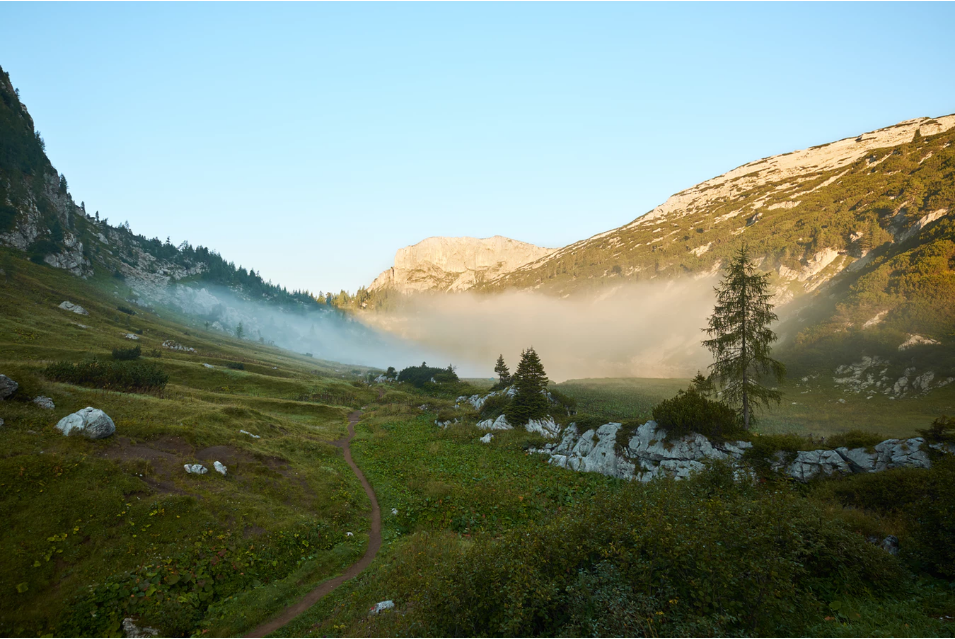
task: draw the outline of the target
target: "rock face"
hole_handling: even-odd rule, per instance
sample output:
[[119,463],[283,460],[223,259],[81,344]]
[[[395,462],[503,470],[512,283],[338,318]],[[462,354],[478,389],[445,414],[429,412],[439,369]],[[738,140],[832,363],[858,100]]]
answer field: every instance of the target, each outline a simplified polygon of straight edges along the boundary
[[81,434],[89,439],[102,439],[113,435],[116,429],[115,424],[103,411],[92,407],[87,407],[63,418],[57,423],[56,428],[67,436],[76,433]]
[[430,237],[412,246],[399,249],[396,254],[394,266],[384,272],[369,286],[368,290],[393,289],[403,293],[430,291],[450,292],[467,290],[479,283],[491,280],[553,253],[554,249],[545,248],[499,236],[482,239],[466,237]]
[[122,627],[126,638],[133,638],[140,639],[158,636],[160,632],[158,629],[147,627],[138,627],[132,618],[125,618],[122,622]]
[[89,313],[82,307],[73,303],[68,301],[63,301],[59,306],[59,308],[78,314],[83,315],[88,315]]
[[[664,476],[682,479],[704,468],[707,461],[726,460],[742,468],[742,455],[753,444],[743,441],[716,443],[699,434],[691,434],[672,442],[666,441],[666,431],[657,427],[656,422],[650,421],[638,427],[626,440],[620,433],[622,426],[618,423],[610,423],[580,433],[575,423],[565,427],[560,444],[548,444],[536,452],[549,455],[551,464],[576,471],[595,472],[623,479],[646,482]],[[862,448],[806,451],[798,451],[791,460],[780,452],[770,466],[776,471],[803,482],[822,476],[880,471],[893,468],[928,468],[931,464],[921,437],[905,440],[890,439],[876,445],[871,453]],[[934,444],[932,448],[944,453],[953,453],[953,448]]]
[[5,375],[0,374],[0,401],[7,399],[15,393],[19,387],[19,384]]
[[502,414],[494,420],[489,419],[480,421],[475,425],[482,430],[512,430],[513,426],[507,421],[506,417]]

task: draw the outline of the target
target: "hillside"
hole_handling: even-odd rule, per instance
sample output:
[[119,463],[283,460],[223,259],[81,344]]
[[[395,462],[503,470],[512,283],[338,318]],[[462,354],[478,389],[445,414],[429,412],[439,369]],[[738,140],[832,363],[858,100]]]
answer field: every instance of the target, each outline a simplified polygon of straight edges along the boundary
[[402,293],[433,292],[454,292],[467,290],[511,272],[522,266],[551,254],[553,250],[499,236],[481,239],[466,237],[430,237],[412,246],[402,248],[397,251],[393,267],[380,274],[368,288],[369,292],[392,290]]

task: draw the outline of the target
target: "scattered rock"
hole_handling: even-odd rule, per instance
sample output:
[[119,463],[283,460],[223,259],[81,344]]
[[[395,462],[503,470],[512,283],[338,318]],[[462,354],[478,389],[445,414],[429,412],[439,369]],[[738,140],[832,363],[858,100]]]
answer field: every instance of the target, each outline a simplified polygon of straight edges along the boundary
[[74,325],[80,328],[85,329],[89,329],[90,327],[86,325],[79,323],[74,323]]
[[214,366],[207,363],[202,363],[202,366],[208,369],[212,369],[216,368]]
[[78,305],[72,303],[68,301],[63,301],[59,306],[59,308],[78,314],[83,315],[89,315],[88,311],[82,307]]
[[392,508],[391,513],[392,511],[392,515],[396,516],[398,515],[398,511],[396,508]]
[[130,333],[125,333],[124,336],[126,339],[133,340],[138,340],[140,339],[138,335]]
[[346,532],[346,537],[352,537],[354,536],[352,532]]
[[880,547],[887,552],[892,555],[897,555],[899,552],[899,541],[897,537],[893,535],[889,535],[881,542]]
[[78,432],[89,439],[102,439],[114,435],[116,428],[114,422],[102,410],[91,407],[87,407],[61,419],[55,427],[67,436]]
[[125,618],[122,622],[122,627],[126,638],[134,638],[139,639],[158,636],[160,632],[158,629],[147,627],[143,627],[141,628],[135,625],[132,618]]
[[181,344],[172,340],[167,340],[162,343],[162,347],[171,350],[187,352],[191,352],[195,353],[197,351],[193,348],[184,346]]
[[899,351],[903,351],[915,346],[924,345],[938,345],[939,341],[929,338],[927,338],[917,334],[910,334],[907,340],[901,344],[898,348]]
[[51,398],[44,396],[39,396],[33,399],[33,403],[39,407],[45,409],[51,410],[55,408],[55,404]]
[[380,613],[385,610],[394,609],[395,606],[393,600],[386,600],[376,604],[370,612],[371,615],[376,615]]
[[19,387],[19,384],[5,375],[0,374],[0,401],[8,398],[14,394]]
[[227,467],[220,462],[216,460],[213,465],[215,470],[224,476],[227,474]]
[[205,474],[209,471],[204,465],[200,464],[185,464],[184,467],[185,471],[189,474]]
[[436,420],[435,423],[436,425],[445,429],[451,425],[459,423],[459,419],[455,418],[453,420],[449,420],[443,421]]
[[479,441],[486,444],[490,443],[493,438],[493,434],[491,433],[487,433],[487,434],[480,438]]
[[1,428],[4,424],[4,422],[3,418],[0,418],[0,426]]
[[255,439],[259,439],[261,437],[244,430],[240,430],[239,432],[243,434],[245,434]]
[[481,421],[476,424],[477,427],[483,430],[512,430],[513,426],[507,421],[506,416],[502,414],[494,420],[489,419]]

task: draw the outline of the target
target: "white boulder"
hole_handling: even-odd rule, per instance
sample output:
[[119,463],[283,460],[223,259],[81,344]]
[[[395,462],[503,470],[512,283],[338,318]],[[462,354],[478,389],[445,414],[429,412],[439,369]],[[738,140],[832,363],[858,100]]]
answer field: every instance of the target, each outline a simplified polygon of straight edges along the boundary
[[185,464],[184,467],[185,471],[189,474],[205,474],[209,471],[204,465],[200,464]]
[[502,414],[494,420],[489,419],[481,421],[476,424],[477,427],[483,430],[512,430],[513,426],[507,421],[506,416]]
[[493,434],[492,433],[488,433],[478,440],[482,443],[489,444],[493,438]]
[[548,438],[555,438],[559,436],[561,427],[549,416],[539,420],[529,420],[525,427],[528,432],[538,433]]
[[377,603],[374,607],[370,612],[371,615],[376,615],[380,613],[385,610],[394,609],[395,605],[392,600],[388,600]]
[[102,439],[114,435],[116,428],[114,422],[101,410],[89,406],[83,409],[65,417],[57,423],[56,428],[67,436],[77,432],[90,439]]
[[72,303],[68,301],[63,301],[59,306],[59,308],[78,314],[83,315],[87,315],[89,314],[87,310],[80,306]]
[[227,474],[227,467],[219,461],[215,461],[213,465],[215,470],[224,476]]

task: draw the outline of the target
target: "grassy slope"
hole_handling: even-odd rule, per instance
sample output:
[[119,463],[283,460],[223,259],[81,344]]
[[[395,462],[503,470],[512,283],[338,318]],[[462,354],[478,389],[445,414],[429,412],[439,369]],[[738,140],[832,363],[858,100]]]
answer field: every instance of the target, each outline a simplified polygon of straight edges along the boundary
[[[366,539],[368,500],[339,453],[329,442],[345,435],[346,414],[375,395],[344,381],[331,365],[276,349],[184,327],[180,318],[140,311],[134,316],[119,312],[116,280],[84,282],[65,273],[5,255],[5,275],[0,275],[0,371],[22,385],[16,398],[0,403],[4,444],[0,465],[0,508],[6,531],[0,540],[1,633],[7,635],[116,631],[115,623],[88,621],[89,627],[62,625],[72,600],[90,585],[167,558],[188,563],[217,543],[232,545],[230,553],[247,552],[255,574],[257,588],[228,588],[229,577],[222,577],[223,591],[204,594],[201,607],[213,603],[206,620],[213,633],[231,633],[259,621],[315,579],[334,574],[360,556]],[[110,392],[48,382],[40,373],[48,362],[62,359],[77,361],[91,355],[108,359],[111,348],[132,346],[123,334],[140,329],[142,351],[161,350],[161,359],[143,358],[164,367],[171,382],[159,396]],[[87,405],[103,409],[117,424],[116,436],[97,442],[62,437],[53,427],[60,418]],[[182,464],[203,461],[211,469],[204,477],[185,474]],[[194,355],[160,348],[168,338],[198,349]],[[47,412],[27,400],[39,395],[52,397],[57,409]],[[87,317],[56,308],[65,299],[87,308]],[[211,462],[218,459],[230,468],[226,478],[212,472]],[[152,594],[155,615],[165,614],[160,594]],[[221,368],[225,361],[244,361],[245,371]],[[309,398],[334,397],[349,405],[327,405]],[[313,542],[309,548],[294,541],[309,535]],[[138,601],[148,622],[151,607]],[[255,440],[238,431],[243,429],[262,436]]]

